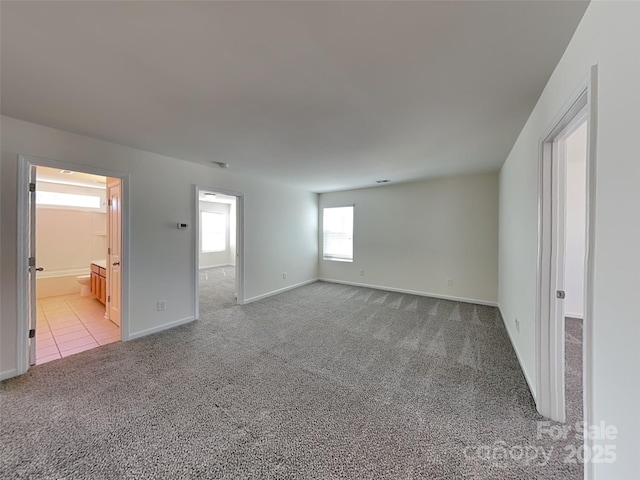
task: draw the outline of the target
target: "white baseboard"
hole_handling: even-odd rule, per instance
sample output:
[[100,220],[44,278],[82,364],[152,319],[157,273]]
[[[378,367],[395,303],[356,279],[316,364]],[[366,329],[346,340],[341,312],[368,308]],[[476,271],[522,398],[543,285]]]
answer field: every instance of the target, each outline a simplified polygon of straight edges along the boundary
[[569,312],[565,312],[564,314],[565,318],[568,317],[574,318],[578,319],[583,320],[583,314]]
[[9,370],[1,372],[0,373],[0,381],[8,379],[14,377],[18,375],[18,372],[16,368]]
[[505,317],[502,312],[500,305],[497,305],[501,317],[510,342],[515,353],[520,366],[522,372],[525,379],[530,392],[534,400],[537,404],[535,390],[532,386],[532,383],[527,371],[525,368],[515,343],[511,335],[509,328],[507,327]]
[[270,292],[247,299],[245,299],[243,304],[247,304],[267,298],[291,290],[316,282],[320,279],[315,278],[313,279],[302,282]]
[[369,288],[413,295],[430,297],[461,302],[497,307],[497,303],[489,301],[444,295],[430,292],[416,291],[392,287],[368,284],[325,278],[318,278],[319,281]]
[[147,336],[156,333],[179,326],[185,324],[189,323],[195,320],[195,317],[188,317],[181,319],[177,320],[158,326],[138,332],[132,333],[129,336],[128,340],[131,340]]

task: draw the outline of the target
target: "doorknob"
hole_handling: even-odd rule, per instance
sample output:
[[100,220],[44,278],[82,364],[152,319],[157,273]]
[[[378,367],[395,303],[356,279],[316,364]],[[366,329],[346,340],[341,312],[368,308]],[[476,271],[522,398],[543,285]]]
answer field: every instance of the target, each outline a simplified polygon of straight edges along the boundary
[[111,265],[115,266],[119,266],[120,264],[120,262],[115,262]]
[[38,267],[34,270],[39,271],[44,271],[44,267]]

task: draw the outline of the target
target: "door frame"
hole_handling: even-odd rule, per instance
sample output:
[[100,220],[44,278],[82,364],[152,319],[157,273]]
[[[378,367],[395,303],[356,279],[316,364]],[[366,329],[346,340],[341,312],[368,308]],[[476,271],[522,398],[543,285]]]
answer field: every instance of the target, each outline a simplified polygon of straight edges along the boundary
[[194,185],[194,227],[193,231],[194,247],[195,293],[194,305],[195,317],[198,320],[200,315],[199,302],[199,286],[200,282],[199,267],[199,259],[200,249],[199,245],[200,237],[200,228],[199,199],[201,192],[213,192],[236,197],[236,262],[235,266],[237,305],[244,305],[244,264],[244,194],[240,192],[214,187],[209,187],[198,185]]
[[552,213],[554,209],[564,219],[564,201],[557,203],[559,192],[553,189],[558,187],[553,175],[560,175],[559,181],[564,183],[564,176],[554,164],[554,143],[576,120],[578,116],[584,114],[587,122],[586,197],[585,264],[583,335],[583,395],[584,419],[589,425],[593,423],[593,317],[595,222],[597,107],[597,66],[592,66],[588,76],[566,103],[539,141],[540,146],[538,180],[538,249],[536,315],[536,405],[538,412],[544,416],[560,422],[565,422],[564,333],[564,318],[558,318],[556,304],[555,291],[562,288],[556,284],[557,257],[553,257],[560,247],[564,252],[564,246],[556,234]]
[[[27,239],[30,226],[27,220],[27,210],[29,206],[29,189],[20,187],[28,184],[30,166],[56,168],[120,179],[122,188],[122,207],[121,242],[123,266],[122,270],[121,301],[122,315],[120,329],[122,342],[130,339],[129,305],[130,255],[130,214],[129,205],[130,181],[129,174],[86,165],[46,158],[19,154],[18,159],[17,225],[17,359],[17,375],[27,372],[30,366],[29,361],[29,341],[28,336],[29,328],[27,288],[28,277],[28,250]],[[34,291],[32,301],[36,300]]]

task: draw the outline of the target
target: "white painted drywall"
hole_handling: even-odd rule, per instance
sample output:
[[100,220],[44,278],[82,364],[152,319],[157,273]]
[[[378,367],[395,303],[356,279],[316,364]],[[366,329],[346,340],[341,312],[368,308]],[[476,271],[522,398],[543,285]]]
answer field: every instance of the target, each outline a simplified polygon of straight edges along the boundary
[[586,182],[587,126],[585,122],[564,141],[566,156],[566,180],[565,197],[566,201],[565,236],[565,259],[564,288],[566,295],[564,306],[565,310],[565,316],[576,318],[583,318],[584,282],[586,207]]
[[[202,252],[201,245],[201,232],[198,233],[199,259],[199,268],[204,268],[216,266],[232,264],[230,260],[231,255],[230,238],[230,205],[228,204],[204,201],[199,201],[200,214],[203,212],[212,212],[224,215],[226,228],[226,246],[225,250],[218,252]],[[202,225],[201,216],[199,226]]]
[[[130,235],[130,334],[134,335],[195,316],[195,250],[197,243],[197,229],[177,230],[176,222],[185,222],[195,226],[197,208],[193,200],[196,184],[244,193],[245,263],[245,300],[314,279],[317,275],[317,195],[234,172],[233,165],[227,170],[183,161],[1,116],[1,208],[2,237],[1,270],[2,311],[0,329],[0,371],[4,377],[12,374],[16,366],[16,241],[17,217],[16,204],[17,154],[23,154],[49,158],[122,172],[130,176]],[[156,301],[166,299],[166,311],[156,312]],[[282,271],[288,272],[287,279],[282,278]]]
[[[354,259],[353,263],[324,260],[320,251],[320,277],[325,279],[386,287],[447,297],[453,297],[492,303],[497,299],[498,173],[487,173],[443,178],[434,180],[338,192],[320,194],[320,207],[354,205]],[[446,279],[451,277],[453,285],[447,286]],[[322,250],[322,234],[318,240]]]
[[[640,54],[640,2],[591,2],[563,57],[554,72],[500,172],[500,268],[499,301],[507,326],[530,383],[535,385],[535,329],[537,238],[537,194],[538,158],[541,139],[565,104],[588,75],[593,64],[598,66],[597,109],[597,162],[594,260],[595,264],[593,303],[593,317],[585,320],[593,323],[593,411],[596,421],[616,426],[619,432],[616,440],[599,443],[616,445],[616,462],[593,464],[592,469],[597,480],[639,478],[640,425],[640,323],[638,312],[638,293],[640,289],[640,161],[640,144],[637,139],[640,128]],[[520,333],[515,330],[514,320],[517,316],[520,321]]]
[[106,215],[106,189],[90,188],[44,182],[37,182],[37,191],[44,191],[85,195],[99,196],[101,200],[101,208],[96,210],[84,208],[43,205],[38,204],[36,208],[36,255],[38,266],[43,267],[45,272],[37,274],[39,278],[64,274],[66,270],[76,270],[85,269],[89,272],[91,260],[106,259],[107,240],[106,235],[107,226]]
[[[56,278],[67,275],[74,275],[89,274],[91,260],[106,259],[107,243],[105,234],[95,235],[93,229],[102,227],[102,232],[106,231],[106,213],[68,209],[64,210],[53,208],[36,208],[37,223],[36,228],[36,257],[38,266],[44,268],[43,272],[38,273],[36,291],[38,297],[62,295],[72,292],[79,292],[79,285],[75,285],[71,292],[68,285],[64,281],[60,281],[60,288],[56,288]],[[40,281],[49,278],[45,283]]]

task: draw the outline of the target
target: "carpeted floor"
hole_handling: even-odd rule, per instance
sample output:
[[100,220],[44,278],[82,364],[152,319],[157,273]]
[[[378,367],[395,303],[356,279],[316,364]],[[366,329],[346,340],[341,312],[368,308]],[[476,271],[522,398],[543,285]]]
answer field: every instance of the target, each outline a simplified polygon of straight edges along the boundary
[[203,269],[199,270],[199,292],[200,310],[202,313],[211,312],[236,305],[235,266],[226,266]]
[[568,440],[552,440],[536,411],[496,308],[319,282],[254,303],[203,312],[199,321],[135,341],[113,344],[32,368],[26,375],[1,383],[0,478],[94,479],[143,478],[285,478],[582,479],[581,465],[564,462]]
[[583,385],[582,381],[583,371],[583,328],[581,319],[568,317],[565,320],[565,395],[567,423],[574,423],[583,420]]

